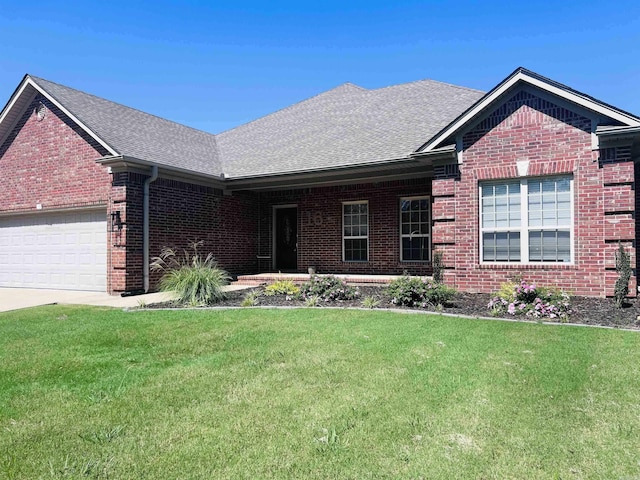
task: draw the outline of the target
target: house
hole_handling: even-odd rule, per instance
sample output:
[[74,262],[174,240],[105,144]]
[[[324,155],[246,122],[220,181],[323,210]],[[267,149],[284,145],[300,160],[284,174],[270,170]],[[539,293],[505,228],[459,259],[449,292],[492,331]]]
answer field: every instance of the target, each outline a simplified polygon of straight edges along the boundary
[[24,77],[0,115],[0,286],[101,290],[115,294],[153,289],[158,279],[149,269],[149,260],[165,245],[186,246],[190,240],[201,239],[224,268],[235,274],[275,271],[306,271],[312,264],[321,272],[364,274],[430,274],[433,251],[443,253],[446,283],[468,292],[489,292],[515,276],[589,296],[611,295],[615,277],[615,251],[622,242],[636,267],[636,160],[640,159],[640,118],[520,67],[488,93],[429,80],[371,90],[348,83],[274,113],[218,135],[209,134],[30,75]]

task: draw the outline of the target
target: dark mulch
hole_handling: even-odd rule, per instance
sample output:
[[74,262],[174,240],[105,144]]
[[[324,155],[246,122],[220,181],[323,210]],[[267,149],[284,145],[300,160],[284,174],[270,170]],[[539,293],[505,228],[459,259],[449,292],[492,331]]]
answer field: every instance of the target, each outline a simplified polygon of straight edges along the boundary
[[[632,299],[622,308],[617,308],[613,300],[608,298],[571,297],[571,303],[572,313],[567,322],[623,328],[640,328],[640,302]],[[445,313],[478,317],[490,317],[491,315],[487,305],[490,299],[490,294],[457,293],[452,302],[444,306],[441,311]],[[355,307],[362,308],[362,298],[373,297],[380,301],[377,309],[399,308],[390,303],[384,287],[374,286],[359,286],[360,296],[355,300],[330,302],[322,302],[320,306],[335,307]],[[274,306],[305,307],[304,301],[295,299],[288,299],[283,295],[267,296],[259,294],[257,306]],[[215,306],[221,306],[238,307],[249,292],[261,293],[263,289],[259,287],[251,289],[231,292],[227,293],[227,298]],[[170,303],[148,305],[148,308],[170,308],[180,306]],[[521,318],[527,320],[532,320],[528,317],[515,317],[507,316],[506,318]]]

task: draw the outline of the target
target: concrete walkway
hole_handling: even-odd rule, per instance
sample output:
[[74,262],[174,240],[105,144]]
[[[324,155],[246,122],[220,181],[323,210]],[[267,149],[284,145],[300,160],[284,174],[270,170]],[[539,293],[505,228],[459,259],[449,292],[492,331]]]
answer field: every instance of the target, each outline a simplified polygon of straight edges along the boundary
[[[151,304],[170,300],[173,295],[166,293],[152,293],[141,295],[124,297],[108,295],[107,293],[82,291],[14,288],[0,288],[0,312],[51,304],[75,304],[112,307],[119,308],[136,307],[142,304]],[[230,285],[223,288],[227,291],[248,288],[245,286]]]

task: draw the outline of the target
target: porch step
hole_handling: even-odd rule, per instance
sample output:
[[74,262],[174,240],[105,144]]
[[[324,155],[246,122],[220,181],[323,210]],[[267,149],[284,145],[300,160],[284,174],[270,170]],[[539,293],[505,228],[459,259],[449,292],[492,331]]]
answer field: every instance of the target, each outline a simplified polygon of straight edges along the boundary
[[[297,283],[302,283],[307,282],[310,278],[310,274],[296,273],[261,273],[263,274],[245,275],[239,275],[233,284],[251,286],[258,286],[278,281],[288,280]],[[334,276],[342,279],[347,283],[351,285],[385,285],[400,277],[399,275],[368,275],[346,274],[335,274]],[[316,274],[320,277],[330,275],[328,274]]]

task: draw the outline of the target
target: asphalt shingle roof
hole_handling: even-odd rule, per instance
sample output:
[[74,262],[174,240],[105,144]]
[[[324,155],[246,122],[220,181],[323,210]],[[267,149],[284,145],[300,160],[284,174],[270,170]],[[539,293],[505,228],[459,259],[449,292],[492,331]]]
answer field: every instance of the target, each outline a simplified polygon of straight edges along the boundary
[[39,78],[30,76],[33,81],[61,104],[118,153],[165,166],[204,174],[234,178],[319,170],[405,158],[483,96],[483,92],[429,80],[370,90],[348,83],[249,123],[216,135],[207,133]]
[[161,166],[166,166],[216,176],[222,176],[222,167],[214,135],[185,126],[129,107],[49,81],[37,77],[29,76],[33,81],[66,108],[100,138],[120,154],[156,163]]
[[429,80],[424,80],[373,90],[369,90],[350,84],[343,85],[280,111],[220,134],[217,138],[226,173],[230,178],[330,168],[404,158],[413,152],[482,96],[483,92]]

